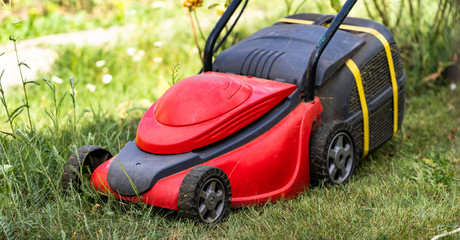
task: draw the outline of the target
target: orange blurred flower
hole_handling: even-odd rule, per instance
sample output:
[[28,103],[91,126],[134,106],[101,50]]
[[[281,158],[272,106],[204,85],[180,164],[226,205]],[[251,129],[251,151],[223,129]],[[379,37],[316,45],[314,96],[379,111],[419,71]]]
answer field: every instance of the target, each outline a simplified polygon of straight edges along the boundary
[[197,8],[202,6],[203,2],[203,0],[185,0],[183,4],[183,6],[189,8],[189,10],[193,10],[197,9]]

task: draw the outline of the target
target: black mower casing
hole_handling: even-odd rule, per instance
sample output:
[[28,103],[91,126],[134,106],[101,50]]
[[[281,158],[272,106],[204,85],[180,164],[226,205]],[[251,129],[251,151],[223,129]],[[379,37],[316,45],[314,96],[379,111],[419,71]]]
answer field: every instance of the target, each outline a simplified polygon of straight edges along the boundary
[[[316,95],[320,98],[323,109],[321,116],[323,122],[344,121],[352,125],[359,156],[364,156],[368,153],[375,150],[392,137],[401,126],[404,114],[404,97],[406,77],[401,61],[399,50],[392,34],[386,27],[372,20],[347,17],[342,24],[350,29],[339,29],[320,57],[318,64],[315,80]],[[321,14],[302,13],[286,17],[274,24],[255,33],[229,48],[223,51],[217,56],[213,65],[213,71],[256,77],[294,84],[301,88],[301,80],[305,78],[309,57],[316,45],[327,29],[326,24],[334,16]],[[365,99],[368,108],[369,138],[368,150],[363,154],[364,146],[363,112],[355,77],[346,62],[350,59],[355,63],[360,72]],[[386,40],[391,52],[396,80],[397,91],[393,91],[391,75],[384,44],[382,38]],[[394,117],[393,92],[397,92],[397,124],[393,123]]]

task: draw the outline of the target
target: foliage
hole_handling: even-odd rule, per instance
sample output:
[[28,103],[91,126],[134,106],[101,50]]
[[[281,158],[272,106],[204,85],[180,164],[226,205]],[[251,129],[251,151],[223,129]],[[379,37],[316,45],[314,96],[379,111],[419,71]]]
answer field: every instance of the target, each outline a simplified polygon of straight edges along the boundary
[[[51,34],[71,32],[100,27],[104,28],[131,23],[138,23],[146,19],[153,19],[157,14],[158,6],[153,4],[147,8],[145,1],[122,0],[111,0],[107,1],[91,0],[58,0],[48,1],[26,0],[23,1],[11,0],[14,4],[9,8],[7,3],[0,11],[0,43],[6,43],[11,32],[11,23],[20,22],[15,25],[15,34],[22,39],[27,39]],[[19,21],[26,19],[27,21]]]
[[421,0],[414,1],[408,0],[404,0],[397,2],[389,0],[374,0],[372,1],[363,1],[366,7],[366,10],[371,19],[379,20],[392,31],[396,38],[401,50],[407,72],[409,76],[409,90],[418,92],[423,91],[427,83],[421,80],[431,73],[440,72],[446,67],[453,64],[452,60],[455,56],[460,54],[460,2],[456,0],[441,0],[437,1]]

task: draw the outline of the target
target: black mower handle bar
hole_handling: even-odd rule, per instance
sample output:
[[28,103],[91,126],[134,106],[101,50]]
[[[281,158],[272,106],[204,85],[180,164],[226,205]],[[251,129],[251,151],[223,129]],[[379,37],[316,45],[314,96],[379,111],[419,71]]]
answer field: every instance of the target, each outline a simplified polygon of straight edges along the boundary
[[354,5],[358,0],[347,0],[338,13],[334,18],[323,36],[318,42],[316,46],[310,56],[305,74],[304,73],[303,85],[306,85],[301,89],[305,96],[307,102],[314,100],[315,94],[315,83],[317,66],[321,55],[332,38]]
[[[332,38],[356,2],[358,0],[347,0],[333,20],[323,36],[318,42],[309,58],[308,65],[306,70],[301,88],[301,92],[305,95],[306,101],[313,101],[315,96],[315,89],[316,69],[321,55]],[[242,1],[243,0],[233,0],[229,5],[211,32],[208,38],[204,49],[203,66],[203,72],[212,71],[212,59],[215,51],[214,46],[221,32]]]
[[211,32],[206,42],[205,49],[204,47],[203,64],[203,72],[212,71],[212,60],[214,53],[214,46],[220,34],[238,7],[242,0],[233,0],[228,6],[226,10],[218,21],[217,23]]

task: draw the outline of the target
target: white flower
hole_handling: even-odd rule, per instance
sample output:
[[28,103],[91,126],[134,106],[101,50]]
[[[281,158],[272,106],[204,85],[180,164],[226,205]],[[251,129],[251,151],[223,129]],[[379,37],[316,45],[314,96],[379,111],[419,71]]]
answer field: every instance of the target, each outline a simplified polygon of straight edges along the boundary
[[456,88],[456,84],[455,83],[451,83],[450,86],[450,88],[453,92]]
[[133,61],[136,62],[140,61],[145,54],[145,51],[141,50],[139,50],[133,57]]
[[52,76],[51,79],[51,81],[57,83],[58,84],[62,84],[63,82],[64,81],[60,78],[56,76]]
[[161,63],[163,59],[162,58],[162,57],[155,57],[153,60],[153,61],[159,63],[160,61]]
[[157,47],[161,47],[163,44],[163,42],[159,41],[155,42],[154,41],[154,46]]
[[128,15],[131,16],[135,16],[136,14],[136,10],[133,9],[129,11]]
[[96,67],[100,67],[104,66],[106,62],[104,61],[106,60],[100,60],[95,63]]
[[164,7],[165,5],[165,3],[161,1],[156,1],[152,3],[151,6],[151,7],[155,9]]
[[112,75],[108,74],[105,74],[102,79],[103,83],[106,84],[110,83],[111,82],[113,78]]
[[142,58],[142,56],[141,56],[137,54],[133,56],[132,60],[133,62],[137,62],[141,60]]
[[96,86],[92,84],[86,84],[86,87],[90,92],[94,92],[96,90]]
[[136,52],[136,49],[131,47],[129,49],[128,47],[126,51],[129,56],[133,56]]

